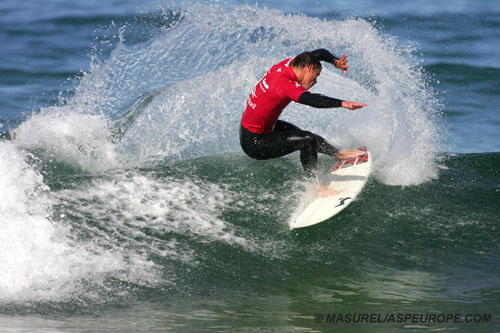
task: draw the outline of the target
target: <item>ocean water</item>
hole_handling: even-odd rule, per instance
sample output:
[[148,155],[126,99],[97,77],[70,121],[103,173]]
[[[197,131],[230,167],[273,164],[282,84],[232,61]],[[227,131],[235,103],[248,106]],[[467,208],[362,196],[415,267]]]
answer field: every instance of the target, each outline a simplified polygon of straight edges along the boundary
[[[304,331],[381,332],[442,330],[488,332],[500,332],[500,133],[500,8],[495,1],[400,2],[390,1],[319,1],[215,2],[125,1],[114,0],[75,2],[56,0],[44,1],[0,1],[0,241],[0,332]],[[326,64],[313,91],[339,98],[364,102],[370,106],[353,112],[343,109],[318,110],[294,104],[288,107],[282,118],[320,134],[342,149],[367,145],[374,157],[374,174],[357,200],[337,216],[314,227],[291,231],[288,226],[305,200],[308,187],[297,154],[269,161],[252,161],[238,148],[238,125],[247,97],[254,85],[272,65],[303,50],[324,47],[339,55],[347,53],[351,67],[347,76]],[[320,170],[327,170],[333,161],[321,156]]]

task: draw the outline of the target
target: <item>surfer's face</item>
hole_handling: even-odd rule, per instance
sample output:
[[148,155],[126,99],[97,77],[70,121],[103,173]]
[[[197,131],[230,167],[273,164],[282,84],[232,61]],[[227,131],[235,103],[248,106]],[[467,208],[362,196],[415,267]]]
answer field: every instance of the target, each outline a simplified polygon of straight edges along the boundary
[[316,84],[317,78],[320,74],[321,72],[321,68],[316,69],[315,70],[311,64],[310,66],[306,67],[303,68],[304,73],[303,74],[303,78],[300,82],[301,85],[303,89],[308,90],[313,86]]

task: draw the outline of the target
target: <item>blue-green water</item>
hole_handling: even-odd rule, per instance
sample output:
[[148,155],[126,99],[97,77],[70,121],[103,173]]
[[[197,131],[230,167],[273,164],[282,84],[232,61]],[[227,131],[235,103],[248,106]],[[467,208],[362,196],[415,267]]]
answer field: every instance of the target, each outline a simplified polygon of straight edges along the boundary
[[[499,71],[500,11],[493,2],[450,1],[445,4],[379,2],[268,2],[260,5],[232,3],[186,4],[98,1],[73,4],[63,1],[17,3],[9,0],[0,3],[0,125],[0,330],[5,331],[90,331],[130,332],[143,331],[324,331],[369,332],[447,330],[490,332],[499,331],[500,277],[500,210]],[[307,187],[297,154],[270,161],[252,161],[239,150],[237,134],[239,119],[250,90],[271,65],[300,51],[322,47],[348,55],[351,68],[347,76],[326,65],[313,91],[370,104],[362,110],[318,110],[291,104],[282,117],[322,135],[338,146],[348,148],[366,144],[374,156],[374,173],[360,197],[335,218],[313,227],[290,232],[288,225],[306,199]],[[327,170],[333,161],[321,156],[320,169]],[[396,320],[410,314],[422,315],[416,319]],[[338,320],[340,314],[354,316],[352,320]],[[380,320],[393,314],[395,320]]]

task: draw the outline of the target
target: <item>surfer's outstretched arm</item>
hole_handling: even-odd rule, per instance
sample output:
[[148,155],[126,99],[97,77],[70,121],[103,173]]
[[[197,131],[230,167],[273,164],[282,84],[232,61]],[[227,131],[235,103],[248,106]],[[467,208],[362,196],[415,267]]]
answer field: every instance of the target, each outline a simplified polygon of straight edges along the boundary
[[363,103],[348,101],[344,101],[339,99],[333,98],[320,94],[313,93],[307,92],[303,92],[299,97],[298,102],[302,104],[308,105],[317,108],[335,108],[342,107],[346,108],[350,110],[354,110],[359,109],[368,105]]
[[342,106],[343,101],[339,99],[333,98],[320,94],[308,92],[303,92],[299,97],[298,103],[308,105],[317,108],[337,108]]

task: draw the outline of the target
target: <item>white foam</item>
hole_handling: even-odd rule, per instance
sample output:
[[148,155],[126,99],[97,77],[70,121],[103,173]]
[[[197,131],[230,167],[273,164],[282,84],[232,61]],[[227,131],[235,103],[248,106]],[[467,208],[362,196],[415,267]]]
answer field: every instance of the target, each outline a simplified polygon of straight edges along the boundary
[[38,154],[48,161],[62,162],[81,169],[92,172],[98,172],[110,169],[119,165],[116,155],[114,146],[111,141],[111,132],[108,126],[108,120],[105,116],[85,114],[74,112],[66,107],[54,107],[39,114],[35,114],[21,124],[18,128],[13,131],[14,140],[19,147],[31,150],[36,150]]
[[[204,184],[200,186],[190,181],[184,181],[168,178],[156,179],[151,175],[147,176],[130,171],[113,174],[110,179],[95,180],[91,185],[78,189],[60,191],[56,195],[60,203],[66,205],[73,204],[73,212],[78,216],[92,216],[92,220],[98,220],[107,229],[115,230],[128,242],[120,247],[148,248],[150,252],[176,260],[188,262],[195,260],[190,249],[185,247],[178,248],[179,244],[175,241],[170,242],[150,236],[141,229],[147,228],[163,235],[170,233],[189,234],[196,236],[201,242],[218,240],[244,247],[252,247],[251,243],[236,234],[231,224],[224,221],[217,217],[228,200],[223,190],[215,184]],[[109,242],[108,238],[109,230],[103,232],[95,227],[89,226],[105,243]],[[88,201],[92,201],[93,205],[86,205]],[[82,223],[86,223],[84,217]]]
[[[81,281],[88,280],[95,284],[101,284],[107,274],[111,273],[120,276],[125,273],[128,280],[154,281],[148,265],[142,265],[140,269],[129,265],[121,253],[97,246],[90,241],[77,241],[71,235],[63,220],[54,223],[52,216],[52,208],[53,200],[47,187],[43,182],[43,178],[29,162],[33,157],[9,142],[0,142],[0,226],[2,231],[0,235],[0,302],[44,300],[56,300],[80,293]],[[140,270],[136,275],[135,269]]]

